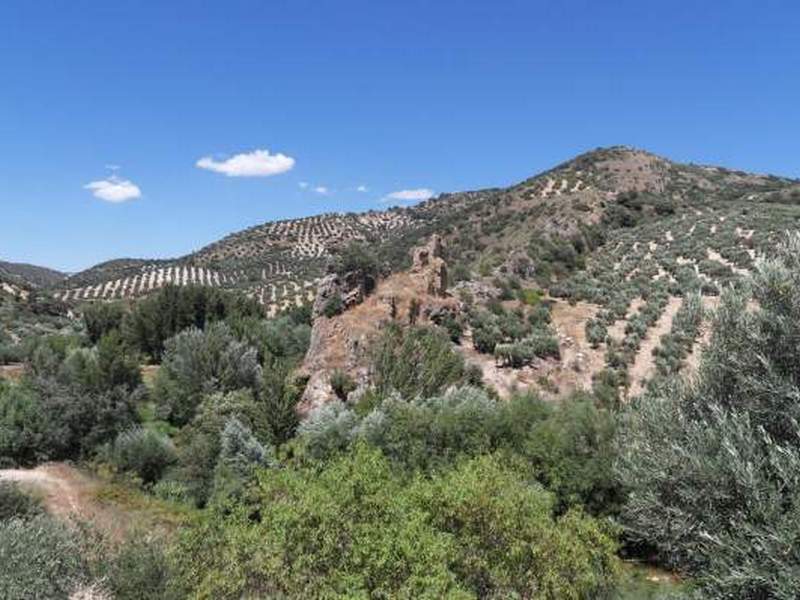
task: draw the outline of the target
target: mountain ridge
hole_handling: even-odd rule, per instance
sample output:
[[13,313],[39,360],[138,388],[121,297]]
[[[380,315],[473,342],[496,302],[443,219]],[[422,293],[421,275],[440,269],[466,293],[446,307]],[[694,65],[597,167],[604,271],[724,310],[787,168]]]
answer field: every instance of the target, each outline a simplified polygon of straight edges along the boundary
[[[58,298],[69,301],[126,298],[144,295],[169,283],[181,285],[196,284],[243,290],[273,311],[312,300],[315,284],[326,271],[326,265],[342,246],[354,242],[366,243],[393,268],[405,267],[409,248],[431,233],[438,232],[450,237],[451,247],[471,257],[469,268],[478,268],[481,260],[469,245],[484,244],[509,251],[532,233],[545,239],[582,239],[584,244],[593,246],[597,230],[626,218],[626,196],[638,195],[647,212],[662,214],[701,205],[706,201],[762,201],[767,194],[790,194],[800,189],[798,180],[770,175],[753,174],[717,166],[679,163],[631,146],[612,146],[588,151],[508,187],[446,193],[412,206],[357,213],[325,213],[297,219],[264,222],[230,234],[181,257],[169,259],[113,259],[81,271],[51,287]],[[458,240],[458,229],[472,230],[473,239]]]

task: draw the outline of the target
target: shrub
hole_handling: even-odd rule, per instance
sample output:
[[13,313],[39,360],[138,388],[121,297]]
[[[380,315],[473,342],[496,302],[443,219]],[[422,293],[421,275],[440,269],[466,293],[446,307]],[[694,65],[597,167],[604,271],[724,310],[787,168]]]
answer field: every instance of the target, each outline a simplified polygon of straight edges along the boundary
[[181,537],[177,559],[177,573],[189,597],[337,597],[341,596],[439,598],[502,597],[531,594],[543,599],[601,597],[613,586],[618,570],[613,537],[598,522],[575,511],[554,521],[550,496],[537,485],[531,486],[497,457],[486,457],[467,462],[438,477],[408,479],[396,473],[379,452],[357,444],[351,452],[323,466],[263,472],[253,493],[259,519],[249,519],[245,513],[210,512]]
[[340,275],[346,274],[350,272],[356,272],[366,276],[377,277],[379,269],[378,264],[373,251],[365,244],[357,242],[351,242],[339,251],[334,262],[334,271]]
[[118,302],[97,302],[92,304],[88,304],[83,307],[83,319],[89,339],[93,344],[98,342],[103,336],[119,329],[121,325],[126,312],[124,305]]
[[235,417],[230,417],[226,423],[220,438],[220,450],[214,474],[214,488],[213,495],[217,501],[224,501],[239,497],[245,485],[254,480],[257,467],[276,466],[276,462],[271,448],[263,446],[254,436],[252,432]]
[[247,299],[241,295],[203,286],[173,286],[169,285],[138,301],[133,309],[123,320],[122,329],[128,342],[142,353],[150,356],[153,360],[158,361],[164,350],[166,341],[185,329],[192,327],[203,330],[208,324],[228,318],[235,318],[243,316],[262,316],[262,309],[255,300]]
[[372,348],[371,379],[380,395],[385,395],[394,390],[408,398],[420,395],[424,397],[435,395],[450,386],[464,383],[468,377],[463,357],[454,351],[451,343],[447,336],[437,328],[421,326],[405,328],[390,323]]
[[303,440],[305,448],[311,458],[327,458],[347,448],[352,440],[358,420],[357,415],[343,404],[334,402],[325,404],[312,412],[300,425],[298,429],[298,437]]
[[64,525],[45,515],[41,515],[30,519],[14,518],[0,521],[0,563],[3,567],[0,571],[0,598],[41,598],[45,599],[68,598],[74,589],[87,580],[88,568],[82,557],[81,543],[76,533]]
[[31,495],[20,490],[16,483],[0,480],[0,521],[7,520],[13,518],[30,518],[42,514],[43,510],[41,503],[38,498]]
[[70,388],[43,378],[35,383],[25,383],[10,385],[0,384],[0,455],[20,464],[29,465],[49,460],[86,457],[99,446],[114,439],[117,434],[133,423],[135,417],[133,407],[136,397],[119,388],[99,393],[92,393]]
[[608,335],[607,327],[604,323],[594,319],[589,319],[586,324],[586,331],[587,339],[593,348],[597,348],[601,344],[605,342]]
[[[311,328],[308,323],[299,323],[293,318],[286,316],[279,317],[272,319],[265,319],[251,316],[226,319],[235,337],[258,351],[259,362],[263,363],[275,358],[285,360],[299,360],[305,355],[310,340]],[[296,318],[302,318],[301,314]]]
[[221,449],[221,440],[226,423],[233,417],[249,429],[261,443],[267,445],[272,442],[272,424],[265,404],[256,400],[251,392],[246,389],[224,394],[218,393],[207,396],[200,405],[191,423],[182,428],[177,436],[178,454],[178,468],[175,476],[186,488],[188,494],[198,505],[203,506],[211,495],[213,485],[214,469],[218,462]]
[[538,305],[541,301],[542,295],[540,291],[535,289],[528,288],[524,288],[518,290],[517,294],[518,298],[522,303],[530,306],[534,306]]
[[105,556],[101,557],[101,564],[93,566],[93,570],[113,595],[114,600],[165,600],[172,597],[171,574],[166,541],[153,532],[135,531],[129,533],[123,542],[109,543],[104,545]]
[[335,394],[341,401],[345,401],[350,393],[356,389],[356,383],[348,374],[340,370],[335,370],[330,377],[330,384]]
[[302,395],[304,385],[292,380],[292,364],[283,359],[273,359],[264,364],[262,381],[258,391],[258,398],[263,407],[272,441],[277,444],[288,441],[293,435],[298,425],[297,405]]
[[113,444],[110,457],[113,464],[120,471],[131,471],[137,474],[145,484],[151,484],[160,479],[167,468],[177,460],[176,451],[171,441],[166,437],[152,430],[137,426],[119,434]]
[[609,528],[577,511],[571,511],[556,521],[552,514],[552,497],[539,486],[527,484],[503,458],[489,455],[461,463],[453,470],[430,482],[419,479],[413,492],[430,515],[432,527],[453,536],[456,547],[450,562],[459,579],[480,597],[531,597],[547,599],[578,598],[602,598],[614,589],[619,572],[613,535]]
[[775,258],[757,263],[751,287],[758,308],[748,311],[749,294],[743,289],[727,289],[714,319],[712,337],[702,359],[696,382],[690,385],[673,380],[653,387],[625,411],[620,430],[617,468],[621,482],[631,490],[621,518],[630,540],[653,550],[666,564],[689,572],[710,597],[787,598],[795,597],[800,557],[793,549],[799,532],[797,510],[800,493],[800,404],[800,350],[797,344],[800,326],[800,235],[794,234],[778,247]]
[[328,300],[323,308],[322,314],[326,317],[331,318],[342,313],[344,309],[344,304],[340,296],[338,294],[333,296]]
[[167,419],[175,425],[184,425],[191,419],[204,395],[216,392],[226,392],[244,388],[255,389],[262,374],[255,349],[235,339],[225,323],[215,323],[204,330],[190,329],[179,334],[167,342],[161,367],[155,380],[154,395]]

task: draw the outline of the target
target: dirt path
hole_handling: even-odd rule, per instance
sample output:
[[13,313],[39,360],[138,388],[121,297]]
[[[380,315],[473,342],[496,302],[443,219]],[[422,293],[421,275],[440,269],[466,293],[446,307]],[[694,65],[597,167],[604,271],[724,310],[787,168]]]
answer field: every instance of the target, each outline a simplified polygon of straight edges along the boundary
[[741,268],[725,258],[716,251],[711,248],[706,248],[706,252],[709,259],[715,261],[719,262],[729,267],[735,274],[744,276],[745,275],[749,275],[749,271]]
[[560,300],[553,302],[551,313],[552,323],[558,335],[561,355],[560,367],[549,376],[563,393],[579,389],[590,390],[592,386],[592,375],[604,368],[604,348],[592,349],[586,337],[585,325],[587,321],[595,316],[600,309],[598,305],[580,302],[573,305]]
[[90,520],[112,535],[121,535],[129,525],[130,518],[118,510],[97,501],[96,494],[101,482],[75,468],[63,463],[51,463],[31,469],[10,469],[0,470],[0,480],[17,482],[22,487],[41,497],[45,508],[49,513],[59,518],[70,521]]
[[5,378],[13,381],[17,381],[21,378],[24,373],[24,365],[20,363],[14,363],[12,364],[4,365],[0,365],[0,379]]
[[708,344],[712,333],[711,326],[711,311],[715,310],[719,305],[720,299],[718,296],[702,296],[702,302],[705,313],[700,329],[700,334],[693,345],[691,352],[687,355],[682,373],[689,377],[693,376],[697,372],[704,347]]
[[644,383],[651,378],[655,371],[655,362],[652,352],[658,345],[662,336],[670,332],[673,320],[682,303],[682,297],[671,297],[664,311],[655,324],[648,332],[641,345],[635,359],[628,372],[630,381],[629,398],[638,395],[644,388]]

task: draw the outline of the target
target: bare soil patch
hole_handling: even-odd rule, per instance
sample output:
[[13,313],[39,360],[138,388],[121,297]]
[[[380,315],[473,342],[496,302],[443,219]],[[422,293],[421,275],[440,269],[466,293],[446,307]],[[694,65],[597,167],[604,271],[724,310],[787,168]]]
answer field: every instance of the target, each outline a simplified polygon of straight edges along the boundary
[[655,324],[648,332],[641,345],[635,359],[628,372],[631,383],[629,393],[631,397],[639,394],[644,388],[644,384],[655,372],[655,362],[652,352],[658,346],[661,337],[671,330],[672,322],[682,303],[682,297],[671,297],[664,311]]
[[103,483],[72,466],[62,463],[50,463],[31,469],[10,469],[0,470],[0,480],[15,481],[22,487],[41,497],[45,509],[54,516],[67,521],[91,521],[116,538],[122,535],[130,525],[130,516],[111,506],[99,502],[96,496]]
[[24,365],[20,363],[16,363],[14,364],[4,365],[0,365],[0,379],[4,378],[13,381],[17,381],[21,379],[24,373]]

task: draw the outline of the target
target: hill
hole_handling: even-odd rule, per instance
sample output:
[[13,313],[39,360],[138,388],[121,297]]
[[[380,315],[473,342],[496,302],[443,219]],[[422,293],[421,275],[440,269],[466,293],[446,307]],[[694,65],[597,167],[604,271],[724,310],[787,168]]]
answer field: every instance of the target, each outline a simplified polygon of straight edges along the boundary
[[[584,265],[587,254],[602,246],[609,233],[678,216],[684,218],[704,209],[726,212],[744,203],[760,214],[777,212],[800,201],[800,182],[775,176],[755,175],[723,168],[679,164],[638,149],[615,147],[591,151],[508,188],[450,193],[414,206],[360,214],[329,213],[301,219],[268,222],[228,236],[184,257],[163,260],[125,259],[109,261],[72,276],[52,287],[60,300],[73,301],[139,297],[167,284],[197,284],[242,290],[268,307],[269,313],[310,300],[331,256],[349,242],[362,241],[395,271],[408,266],[408,250],[433,233],[442,234],[457,260],[452,267],[457,278],[467,278],[471,272],[487,275],[496,270],[534,270],[537,281],[547,285]],[[760,234],[752,242],[756,248],[762,240]]]
[[56,286],[62,283],[66,276],[65,274],[55,270],[44,267],[21,263],[16,263],[0,261],[0,282],[4,282],[10,286],[13,285],[17,287],[31,287],[42,288]]

